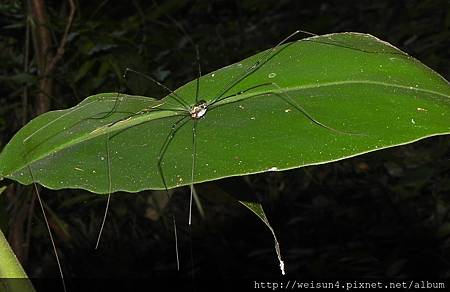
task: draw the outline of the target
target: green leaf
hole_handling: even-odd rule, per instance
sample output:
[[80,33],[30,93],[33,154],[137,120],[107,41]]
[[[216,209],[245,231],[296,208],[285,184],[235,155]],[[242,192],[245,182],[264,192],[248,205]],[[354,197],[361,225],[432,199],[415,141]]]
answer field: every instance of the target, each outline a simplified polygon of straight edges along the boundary
[[284,261],[282,260],[279,243],[277,239],[276,235],[268,220],[266,216],[263,208],[261,204],[256,202],[243,201],[239,201],[239,202],[251,211],[268,227],[272,234],[274,240],[275,246],[275,250],[279,261],[281,273],[285,276],[285,268]]
[[0,291],[7,291],[30,292],[35,292],[34,288],[28,278],[20,263],[11,248],[1,229],[0,232],[0,255],[2,259],[0,262]]
[[[340,33],[304,39],[281,46],[267,59],[267,52],[263,52],[237,63],[200,77],[200,98],[210,102],[221,93],[232,96],[217,103],[196,124],[196,147],[194,183],[227,177],[269,171],[282,170],[339,160],[368,152],[412,142],[427,137],[450,133],[450,85],[446,80],[418,61],[389,44],[369,35],[354,33]],[[164,189],[164,184],[157,167],[159,153],[174,123],[182,118],[182,106],[169,96],[159,101],[152,98],[111,93],[104,93],[88,97],[73,108],[45,113],[31,121],[16,134],[0,155],[0,177],[10,178],[25,184],[35,181],[51,189],[80,188],[99,193],[122,191],[135,192],[146,189]],[[193,120],[189,120],[174,136],[162,159],[163,176],[169,188],[190,184],[192,167],[192,130]],[[196,82],[192,81],[176,90],[177,95],[193,106],[195,100]],[[262,65],[247,77],[239,79],[258,59]],[[321,126],[312,121],[311,117],[326,126]],[[277,85],[261,85],[269,82]],[[298,110],[299,104],[305,112]]]

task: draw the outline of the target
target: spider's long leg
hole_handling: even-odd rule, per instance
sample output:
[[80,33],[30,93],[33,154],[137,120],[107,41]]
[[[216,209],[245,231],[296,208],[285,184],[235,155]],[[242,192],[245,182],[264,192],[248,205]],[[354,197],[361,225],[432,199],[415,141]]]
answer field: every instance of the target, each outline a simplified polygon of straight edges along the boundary
[[[215,96],[209,104],[215,104],[217,101],[219,99],[235,86],[250,75],[259,69],[259,68],[276,55],[278,48],[285,43],[290,39],[299,33],[304,32],[300,30],[297,30],[279,42],[276,46],[271,49],[252,65],[245,70],[242,75],[239,76],[230,82],[223,90],[219,92],[219,94]],[[278,51],[278,53],[280,52],[282,51]]]
[[66,292],[66,285],[64,275],[58,254],[55,242],[46,214],[44,206],[43,201],[40,195],[39,189],[34,179],[34,176],[32,172],[31,166],[27,166],[31,178],[32,178],[33,183],[37,198],[38,198],[39,203],[44,219],[51,241],[51,242],[55,256],[57,263],[62,283],[64,292]]
[[[111,166],[110,157],[109,142],[110,136],[109,132],[107,133],[106,142],[106,160],[108,179],[108,193],[107,200],[103,217],[100,229],[97,238],[95,249],[98,249],[99,244],[101,239],[101,237],[105,224],[109,208],[111,198],[112,190]],[[115,109],[117,108],[118,104],[118,102],[116,101],[111,111],[102,117],[101,118],[105,118],[112,114]],[[121,100],[118,98],[116,99],[119,100],[119,104]]]
[[[251,66],[246,69],[242,74],[234,79],[221,91],[211,100],[210,104],[214,104],[226,94],[231,89],[257,70],[266,63],[288,46],[289,44],[285,47],[280,49],[278,48],[284,44],[297,34],[301,33],[315,37],[320,36],[318,35],[307,31],[301,30],[297,30],[291,34],[278,43],[276,46],[271,49],[258,60]],[[403,52],[393,52],[373,51],[352,47],[351,45],[340,42],[336,40],[324,41],[313,38],[304,39],[304,41],[312,42],[324,45],[333,46],[354,50],[366,53],[384,53],[396,55],[403,55]]]
[[282,99],[287,103],[293,106],[312,122],[319,126],[331,131],[341,134],[360,136],[366,134],[348,132],[339,130],[324,124],[316,119],[310,114],[298,103],[285,91],[277,84],[272,82],[273,83],[268,83],[271,85],[275,87],[281,93],[274,93],[274,94]]
[[192,135],[192,143],[193,151],[192,156],[191,177],[190,192],[189,211],[189,215],[188,224],[190,227],[192,220],[192,207],[194,188],[194,176],[196,157],[196,130],[197,120],[195,119],[193,120]]
[[196,91],[195,100],[195,104],[197,104],[199,100],[199,94],[200,82],[200,78],[202,73],[200,60],[200,56],[199,49],[197,45],[195,45],[196,57],[198,69],[198,75],[196,79]]
[[189,110],[190,108],[189,104],[185,101],[184,102],[183,98],[176,93],[165,85],[150,76],[147,75],[135,70],[129,68],[125,68],[124,78],[126,78],[128,72],[132,72],[147,79],[156,84],[165,90],[170,94],[167,96],[178,102],[185,110]]
[[229,98],[241,95],[250,91],[258,88],[263,87],[270,85],[273,85],[270,83],[262,83],[248,88],[232,95],[224,96],[214,102],[214,105],[212,102],[209,106],[210,109],[217,107],[217,103],[223,100],[225,100]]
[[107,215],[109,208],[112,191],[112,185],[111,168],[110,151],[109,142],[110,136],[108,132],[106,139],[106,162],[107,166],[108,184],[108,194],[107,201],[103,218],[100,229],[98,235],[95,248],[96,249],[98,248],[101,237],[104,227],[106,221]]
[[[50,121],[41,127],[37,129],[25,138],[22,143],[32,146],[28,151],[27,155],[42,144],[61,133],[63,131],[67,131],[85,121],[90,120],[99,120],[104,119],[110,116],[115,113],[128,114],[132,115],[136,113],[131,112],[127,112],[119,111],[118,108],[121,102],[120,98],[116,97],[117,98],[99,98],[74,107],[62,115]],[[61,131],[53,133],[47,129],[51,126],[55,124],[59,121],[88,107],[99,102],[114,102],[111,108],[106,111],[96,113],[90,116],[83,118],[69,126],[67,125],[61,126]],[[137,97],[127,96],[128,99],[142,99],[144,100],[148,98],[142,97]],[[34,141],[33,138],[38,137],[43,141]],[[182,111],[177,109],[168,109],[174,111]],[[160,111],[164,109],[159,108]],[[186,110],[181,110],[184,112]]]
[[[189,241],[190,251],[191,267],[192,275],[191,273],[193,284],[194,282],[194,262],[193,249],[191,229],[192,213],[192,202],[195,190],[193,185],[194,179],[194,175],[196,155],[196,124],[198,120],[194,119],[193,128],[193,137],[192,135],[193,143],[193,147],[191,175],[190,193],[189,212],[188,227],[189,225]],[[198,75],[196,81],[195,105],[199,104],[200,79],[202,72],[201,67],[200,54],[198,46],[192,39],[182,25],[177,21],[171,17],[167,16],[180,30],[188,40],[193,46],[195,50],[197,66],[198,68]],[[192,286],[195,287],[195,285]]]
[[183,34],[193,46],[195,50],[197,66],[198,68],[198,75],[196,81],[196,87],[195,104],[197,104],[199,100],[198,98],[199,96],[199,77],[200,79],[202,73],[201,66],[199,49],[197,44],[195,43],[186,30],[179,22],[167,14],[166,16]]
[[[189,35],[183,26],[177,21],[168,15],[167,18],[173,22],[184,35],[193,46],[195,50],[197,67],[198,69],[198,75],[196,79],[196,84],[195,105],[199,102],[200,78],[202,74],[200,55],[199,48],[198,46]],[[192,131],[192,139],[193,151],[191,173],[190,195],[189,208],[189,215],[188,224],[190,227],[192,220],[192,204],[194,192],[194,186],[193,186],[196,155],[196,128],[197,120],[194,120]]]
[[[180,119],[175,122],[172,126],[170,131],[165,140],[159,152],[158,156],[157,167],[163,183],[168,199],[170,199],[170,197],[167,186],[166,179],[165,181],[162,165],[163,158],[165,153],[173,138],[176,132],[182,128],[189,120],[190,116],[186,115]],[[175,216],[172,211],[173,226],[174,228],[175,247],[177,266],[177,270],[180,270],[179,254],[178,247],[178,243],[177,230]]]
[[166,151],[172,140],[176,132],[189,121],[189,116],[187,115],[180,119],[175,122],[172,126],[170,131],[167,136],[160,150],[158,155],[157,166],[163,183],[166,191],[168,190],[167,187],[166,181],[164,177],[162,168],[161,164]]
[[[257,93],[252,96],[247,97],[250,98],[257,97],[261,96],[274,95],[281,99],[288,104],[294,107],[308,119],[315,124],[326,129],[340,134],[356,135],[360,135],[362,134],[345,132],[333,128],[324,124],[316,119],[310,114],[299,104],[285,91],[276,83],[264,83],[257,85],[253,86],[235,94],[223,97],[222,97],[215,102],[220,101],[246,93],[261,87],[272,86],[273,89],[263,93]],[[268,225],[270,229],[275,240],[275,249],[278,259],[280,263],[280,268],[284,276],[284,261],[282,260],[281,253],[278,241],[276,238],[276,235],[273,229]],[[211,104],[209,110],[220,107],[222,104]]]
[[[120,134],[129,129],[130,128],[126,128],[119,131],[113,135],[111,136],[109,132],[107,133],[106,142],[106,157],[107,157],[106,161],[107,165],[108,181],[108,193],[106,205],[101,225],[97,238],[95,249],[98,249],[99,244],[101,239],[101,237],[105,224],[109,208],[112,192],[112,184],[111,165],[111,161],[109,141],[116,136]],[[144,112],[138,112],[124,119],[121,119],[112,123],[107,126],[111,126],[110,127],[119,122],[130,118],[130,117],[142,114]],[[153,110],[156,110],[154,111],[165,110],[171,110],[169,109],[164,109],[158,108]]]
[[[271,82],[269,83],[265,83],[254,86],[242,91],[235,94],[224,97],[217,101],[221,101],[247,92],[260,87],[266,86],[270,86],[275,87],[276,91],[272,90],[264,93],[256,94],[248,98],[251,98],[268,95],[272,94],[278,97],[287,103],[295,108],[300,112],[308,119],[315,124],[326,129],[340,134],[355,135],[359,136],[365,134],[357,133],[347,132],[336,129],[325,124],[319,121],[315,118],[309,113],[285,91],[276,83]],[[221,106],[216,104],[212,106],[211,105],[210,110]]]
[[23,141],[24,145],[26,143],[36,135],[50,126],[55,123],[69,115],[74,113],[99,101],[100,100],[93,100],[82,105],[78,106],[75,107],[70,110],[62,115],[49,122],[43,126],[39,128],[26,137]]

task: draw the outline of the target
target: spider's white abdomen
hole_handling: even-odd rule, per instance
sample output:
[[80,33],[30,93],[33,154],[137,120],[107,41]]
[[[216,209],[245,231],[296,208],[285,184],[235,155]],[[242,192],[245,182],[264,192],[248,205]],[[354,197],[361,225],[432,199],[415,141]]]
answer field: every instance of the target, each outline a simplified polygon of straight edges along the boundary
[[206,101],[201,100],[195,105],[191,108],[190,112],[190,116],[194,119],[199,119],[203,117],[206,114],[208,105],[207,105]]

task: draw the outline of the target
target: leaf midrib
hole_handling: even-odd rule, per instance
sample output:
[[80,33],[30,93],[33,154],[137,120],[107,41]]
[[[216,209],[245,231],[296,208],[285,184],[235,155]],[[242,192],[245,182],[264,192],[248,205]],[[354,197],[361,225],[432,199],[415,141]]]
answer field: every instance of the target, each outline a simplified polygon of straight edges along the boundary
[[[276,89],[239,94],[230,97],[221,101],[217,102],[217,106],[228,104],[267,94],[283,93],[317,88],[356,84],[367,84],[400,89],[417,92],[426,93],[443,97],[450,98],[450,95],[445,94],[437,91],[415,87],[416,86],[407,86],[399,84],[367,80],[347,80],[343,81],[337,81],[313,84],[286,87],[282,90]],[[73,140],[67,142],[46,152],[27,163],[31,164],[45,158],[51,153],[55,153],[62,150],[97,137],[103,135],[125,129],[155,120],[177,116],[181,116],[179,112],[173,111],[170,108],[165,111],[161,111],[144,113],[142,115],[121,121],[111,126],[109,125],[102,126]],[[20,169],[18,168],[11,173],[11,174]]]

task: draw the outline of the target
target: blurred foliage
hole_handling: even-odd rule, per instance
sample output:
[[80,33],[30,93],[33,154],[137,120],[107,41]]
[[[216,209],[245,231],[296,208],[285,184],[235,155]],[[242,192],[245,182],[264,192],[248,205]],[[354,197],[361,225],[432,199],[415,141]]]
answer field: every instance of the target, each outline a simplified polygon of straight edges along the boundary
[[[202,218],[195,213],[192,231],[194,270],[197,276],[240,277],[273,277],[280,274],[271,235],[256,218],[236,202],[223,199],[221,192],[244,192],[261,199],[279,239],[288,274],[295,278],[421,277],[425,276],[450,277],[450,162],[450,138],[434,137],[414,144],[377,152],[335,163],[277,173],[269,173],[202,185],[198,189],[206,216]],[[180,22],[200,49],[203,73],[214,70],[274,45],[285,36],[299,28],[320,34],[338,31],[367,32],[390,42],[419,59],[448,79],[450,75],[450,5],[447,0],[359,1],[254,1],[171,0],[155,2],[141,0],[121,1],[92,1],[78,0],[77,13],[63,60],[58,65],[51,105],[53,109],[66,108],[95,93],[122,90],[132,93],[159,97],[164,94],[158,87],[139,76],[131,75],[124,81],[122,74],[126,66],[153,76],[171,88],[175,88],[196,77],[195,53],[185,34],[179,30],[170,18]],[[106,199],[76,189],[57,192],[43,190],[67,277],[188,276],[190,272],[190,236],[186,229],[188,197],[185,188],[174,191],[170,204],[178,217],[182,271],[176,272],[173,235],[170,220],[155,215],[166,204],[154,192],[114,195],[100,249],[93,250]],[[27,21],[26,10],[22,1],[7,0],[0,3],[0,142],[3,146],[21,125],[33,117],[33,98],[37,93],[36,64],[33,59],[32,43],[26,34]],[[30,257],[25,267],[32,277],[59,275],[40,211],[35,208],[31,234]],[[55,42],[64,30],[67,5],[66,1],[45,1]],[[8,211],[10,222],[15,221],[14,202],[28,198],[32,188],[18,188],[5,200],[1,194],[0,215]],[[27,51],[30,57],[28,67],[24,67]]]

